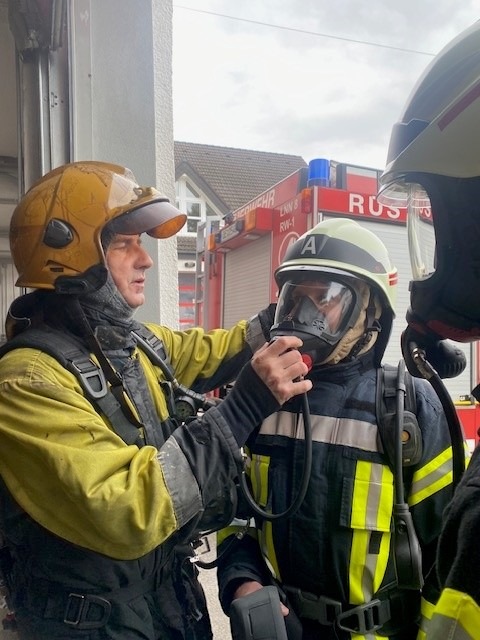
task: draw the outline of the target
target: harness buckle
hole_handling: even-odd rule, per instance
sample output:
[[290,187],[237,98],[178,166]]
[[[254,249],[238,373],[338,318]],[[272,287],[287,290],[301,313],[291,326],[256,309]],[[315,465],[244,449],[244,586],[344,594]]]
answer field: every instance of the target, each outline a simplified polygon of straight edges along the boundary
[[106,394],[108,389],[104,373],[101,368],[96,365],[89,357],[85,356],[86,357],[77,358],[71,361],[71,365],[74,370],[74,374],[79,378],[83,388],[92,398],[97,399],[103,398]]
[[[111,613],[111,602],[99,596],[92,594],[84,594],[70,593],[65,608],[63,622],[78,629],[95,629],[103,627],[106,623]],[[89,619],[89,613],[92,618]]]
[[293,587],[283,585],[283,588],[291,602],[296,613],[300,616],[315,620],[321,624],[330,626],[334,625],[339,616],[342,612],[342,603],[326,596],[317,596]]
[[369,634],[381,628],[391,617],[389,600],[384,600],[374,599],[369,602],[362,605],[357,606],[337,615],[336,622],[339,628],[345,631],[355,634]]

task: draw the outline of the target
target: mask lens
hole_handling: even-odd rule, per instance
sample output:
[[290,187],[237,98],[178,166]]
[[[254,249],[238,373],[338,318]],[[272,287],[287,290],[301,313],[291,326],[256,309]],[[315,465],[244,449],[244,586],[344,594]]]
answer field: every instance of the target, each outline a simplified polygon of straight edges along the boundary
[[299,283],[287,282],[282,288],[277,306],[275,324],[290,322],[297,326],[311,329],[329,341],[334,340],[339,336],[347,325],[355,302],[355,296],[352,289],[347,285],[341,282],[325,280],[306,280]]

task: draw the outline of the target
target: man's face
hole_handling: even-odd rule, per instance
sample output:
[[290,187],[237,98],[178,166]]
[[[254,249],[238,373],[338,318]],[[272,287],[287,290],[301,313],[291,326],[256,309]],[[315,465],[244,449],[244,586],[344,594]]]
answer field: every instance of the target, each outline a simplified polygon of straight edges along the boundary
[[134,309],[145,303],[144,289],[145,285],[145,271],[151,267],[153,263],[152,259],[142,245],[140,235],[129,235],[115,234],[106,251],[106,263],[113,280],[119,291],[129,306]]

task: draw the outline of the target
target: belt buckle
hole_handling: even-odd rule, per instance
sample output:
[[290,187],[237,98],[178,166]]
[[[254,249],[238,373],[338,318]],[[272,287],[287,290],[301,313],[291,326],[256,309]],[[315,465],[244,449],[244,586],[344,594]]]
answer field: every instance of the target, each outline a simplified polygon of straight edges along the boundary
[[[102,627],[106,624],[111,612],[111,603],[107,600],[99,596],[92,594],[86,594],[70,593],[68,597],[65,609],[63,622],[78,629],[94,629]],[[102,615],[99,619],[93,620],[87,620],[88,614],[92,606],[100,607],[102,611]]]
[[[336,622],[339,628],[345,631],[356,634],[368,634],[381,628],[390,618],[390,605],[388,600],[373,599],[368,603],[354,607],[338,615]],[[349,618],[352,618],[352,623],[348,625]],[[355,622],[357,626],[352,626]]]

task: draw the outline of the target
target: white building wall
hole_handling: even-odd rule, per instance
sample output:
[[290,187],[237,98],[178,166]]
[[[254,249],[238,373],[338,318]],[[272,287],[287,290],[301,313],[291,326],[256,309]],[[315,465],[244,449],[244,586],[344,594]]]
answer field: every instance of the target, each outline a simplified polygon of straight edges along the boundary
[[[76,0],[77,5],[76,31],[84,37],[88,19],[86,11],[90,11],[91,57],[91,102],[85,99],[78,105],[85,111],[77,113],[77,118],[87,120],[86,131],[89,136],[88,119],[91,111],[91,158],[113,161],[128,166],[141,184],[154,184],[174,202],[174,168],[171,64],[172,66],[172,0],[103,0],[99,2]],[[159,241],[147,238],[145,244],[155,263],[147,274],[146,303],[138,312],[137,318],[176,327],[178,323],[178,295],[176,240]],[[78,88],[84,88],[87,82],[85,76],[77,78]],[[78,61],[80,66],[84,61],[85,57]],[[83,65],[82,73],[87,72]]]

